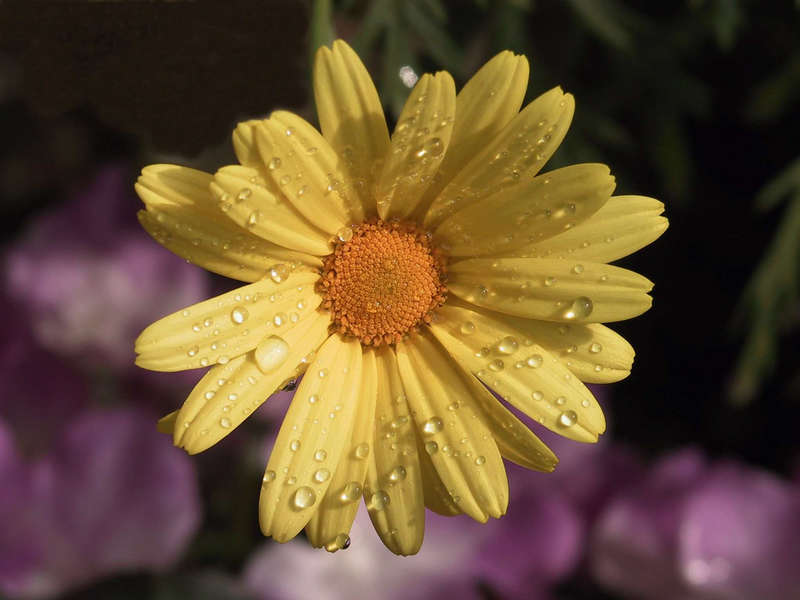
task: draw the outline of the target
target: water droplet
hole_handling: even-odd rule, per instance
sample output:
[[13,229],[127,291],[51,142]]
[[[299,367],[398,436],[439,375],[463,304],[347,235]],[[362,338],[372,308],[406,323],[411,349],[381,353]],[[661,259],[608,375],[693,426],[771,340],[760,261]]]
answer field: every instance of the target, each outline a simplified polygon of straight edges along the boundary
[[518,346],[518,342],[514,337],[510,336],[506,336],[498,343],[497,348],[498,352],[502,354],[508,355],[513,354],[517,350]]
[[327,457],[327,453],[326,451],[322,449],[318,449],[315,453],[314,455],[314,459],[318,462],[320,462],[324,461]]
[[300,447],[301,443],[299,440],[295,439],[290,442],[290,446],[289,446],[291,451],[296,452]]
[[194,357],[199,351],[199,350],[198,346],[193,346],[187,351],[187,355],[190,357]]
[[592,313],[593,307],[592,301],[588,297],[582,296],[575,299],[570,305],[562,314],[562,318],[570,320],[578,320],[586,318]]
[[326,551],[331,552],[335,552],[339,550],[345,550],[350,547],[351,541],[348,535],[344,533],[339,533],[341,534],[336,535],[334,539],[326,544],[324,546]]
[[532,393],[532,396],[534,400],[540,401],[544,398],[544,394],[540,391],[537,390]]
[[301,510],[313,506],[316,500],[316,495],[310,487],[302,486],[295,491],[292,502],[294,508]]
[[543,357],[539,354],[534,354],[529,356],[526,361],[527,365],[531,368],[536,368],[540,367],[543,363]]
[[327,376],[329,372],[327,368],[323,368],[318,371],[318,376],[321,378],[323,378]]
[[327,469],[320,469],[315,472],[313,477],[315,482],[319,483],[323,483],[330,478],[330,471]]
[[561,406],[565,404],[566,402],[566,398],[563,396],[558,396],[555,401],[557,405]]
[[441,418],[434,416],[426,421],[423,425],[422,429],[425,434],[431,435],[435,434],[439,432],[443,429],[443,422]]
[[460,330],[462,334],[468,335],[473,334],[476,328],[474,323],[470,321],[466,321],[460,326]]
[[584,408],[588,408],[590,405],[590,401],[587,399],[583,399],[581,402],[581,406]]
[[225,417],[224,417],[220,419],[219,423],[222,428],[230,428],[231,426],[231,422],[229,418]]
[[306,194],[309,190],[309,186],[305,185],[304,185],[297,191],[297,195],[300,196],[302,196]]
[[281,160],[279,157],[275,156],[269,161],[268,166],[269,170],[274,170],[280,168],[281,164]]
[[385,491],[381,490],[376,490],[370,497],[367,503],[367,508],[370,510],[380,511],[390,504],[390,499],[388,495]]
[[309,396],[308,400],[310,404],[315,404],[319,399],[319,397],[315,394],[311,394],[313,395]]
[[356,457],[360,459],[364,459],[368,457],[370,448],[369,449],[369,444],[365,443],[361,443],[356,447],[355,452]]
[[280,263],[271,267],[269,273],[271,280],[276,283],[280,283],[286,280],[290,273],[290,268],[286,264]]
[[287,360],[289,353],[289,345],[281,338],[277,336],[269,336],[258,345],[255,351],[254,356],[259,369],[264,373],[269,373],[277,369]]
[[584,272],[584,266],[581,264],[577,264],[572,268],[572,272],[576,274],[580,274]]
[[353,232],[352,227],[346,226],[339,229],[336,233],[338,240],[342,242],[346,242],[353,238]]
[[544,286],[549,287],[553,286],[556,282],[556,278],[551,276],[549,276],[544,279]]
[[489,364],[489,369],[495,372],[503,371],[504,367],[504,362],[500,359],[493,359]]
[[[286,484],[292,486],[290,485],[294,485],[297,483],[297,479],[295,476],[291,476],[286,480]],[[288,469],[284,468],[284,472],[288,471],[286,470]]]
[[394,468],[390,472],[388,477],[390,481],[395,482],[401,481],[405,479],[407,474],[406,469],[402,466],[399,465]]
[[279,327],[286,323],[287,319],[287,315],[285,313],[281,312],[276,314],[273,318],[273,322],[276,327]]
[[425,449],[428,454],[431,455],[435,454],[438,450],[438,444],[433,441],[429,441],[425,443]]
[[342,502],[347,503],[352,502],[358,500],[361,495],[361,485],[355,481],[346,483],[339,497]]
[[241,306],[237,306],[232,309],[230,317],[232,321],[236,324],[241,324],[245,322],[249,316],[249,312],[245,307]]
[[242,188],[239,192],[236,197],[236,202],[242,202],[248,199],[252,194],[252,192],[250,188]]
[[602,351],[602,345],[599,343],[595,342],[591,344],[589,349],[591,353],[598,353]]
[[276,476],[276,475],[275,471],[271,470],[267,470],[264,475],[262,479],[262,484],[265,485],[275,480]]
[[256,210],[251,212],[247,220],[247,226],[251,228],[255,226],[258,222],[261,216],[260,211]]
[[569,410],[561,413],[558,419],[558,424],[563,427],[570,427],[574,425],[577,421],[578,417],[575,411]]
[[486,459],[483,455],[476,457],[474,461],[476,465],[480,466],[486,463]]

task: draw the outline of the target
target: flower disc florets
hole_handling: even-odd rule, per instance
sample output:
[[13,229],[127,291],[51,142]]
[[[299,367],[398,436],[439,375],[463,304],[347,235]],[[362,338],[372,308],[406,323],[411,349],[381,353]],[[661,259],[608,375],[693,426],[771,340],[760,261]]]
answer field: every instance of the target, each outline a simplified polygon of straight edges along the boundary
[[444,284],[445,259],[431,243],[429,234],[408,223],[375,220],[364,223],[342,235],[332,254],[324,258],[323,273],[319,286],[324,299],[322,307],[331,311],[332,327],[340,333],[357,337],[364,345],[378,345],[396,343],[423,322],[429,322],[431,312],[445,302],[447,289]]

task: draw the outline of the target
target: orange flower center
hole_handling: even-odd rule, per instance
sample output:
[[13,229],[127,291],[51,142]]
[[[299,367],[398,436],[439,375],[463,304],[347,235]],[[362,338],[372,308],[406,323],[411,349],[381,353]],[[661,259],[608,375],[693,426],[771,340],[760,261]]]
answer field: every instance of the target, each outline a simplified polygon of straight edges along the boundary
[[340,234],[333,253],[324,259],[320,290],[324,298],[323,307],[331,311],[333,328],[343,334],[354,336],[367,345],[393,344],[424,322],[429,322],[431,312],[444,303],[447,291],[444,283],[444,257],[430,244],[430,235],[411,224],[376,220],[364,223],[353,229]]

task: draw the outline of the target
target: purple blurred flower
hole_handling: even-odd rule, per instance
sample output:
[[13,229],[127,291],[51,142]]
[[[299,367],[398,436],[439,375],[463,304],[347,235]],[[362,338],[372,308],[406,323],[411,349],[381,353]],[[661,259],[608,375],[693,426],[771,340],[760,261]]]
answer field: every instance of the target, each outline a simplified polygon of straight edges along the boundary
[[0,591],[12,597],[27,598],[48,597],[101,576],[123,571],[166,569],[178,558],[198,525],[200,511],[195,476],[188,458],[156,432],[151,418],[132,411],[120,410],[104,412],[87,412],[64,427],[52,453],[30,464],[15,453],[7,432],[0,428],[0,486],[4,490],[0,504]]
[[209,296],[209,283],[203,272],[154,244],[140,228],[134,216],[138,205],[132,190],[133,179],[126,167],[110,166],[101,171],[93,182],[61,207],[39,218],[7,255],[5,279],[9,295],[30,312],[32,327],[38,341],[51,350],[121,369],[133,368],[133,340],[146,325],[169,312]]
[[761,471],[730,463],[709,464],[698,451],[687,450],[666,458],[654,467],[640,485],[615,499],[600,517],[593,535],[592,566],[597,579],[609,587],[637,597],[658,599],[733,600],[760,598],[786,600],[800,598],[800,491],[796,486]]
[[465,521],[426,513],[426,539],[420,552],[415,556],[399,558],[385,548],[373,531],[363,505],[351,529],[352,546],[333,555],[312,547],[299,539],[282,546],[268,543],[252,556],[244,571],[244,579],[247,586],[259,598],[265,600],[331,600],[359,598],[382,598],[388,600],[439,598],[444,594],[466,600],[479,598],[472,576],[471,556],[482,537],[480,527],[463,527]]

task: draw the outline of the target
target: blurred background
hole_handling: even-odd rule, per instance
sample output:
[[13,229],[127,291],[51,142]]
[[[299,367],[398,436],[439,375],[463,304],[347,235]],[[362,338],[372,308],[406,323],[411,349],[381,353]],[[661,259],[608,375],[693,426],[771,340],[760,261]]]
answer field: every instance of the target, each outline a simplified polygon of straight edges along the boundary
[[[3,232],[0,265],[0,598],[306,599],[464,597],[490,599],[800,599],[800,285],[800,2],[740,0],[362,0],[186,2],[6,2],[0,4],[0,205]],[[619,263],[655,280],[654,307],[640,318],[614,326],[638,351],[631,377],[615,385],[594,387],[612,426],[599,445],[587,446],[544,435],[562,459],[552,476],[510,468],[512,499],[508,516],[484,526],[431,515],[422,553],[398,559],[383,548],[363,513],[354,525],[351,548],[333,555],[312,549],[302,537],[282,547],[259,536],[256,500],[268,449],[291,392],[281,392],[221,444],[191,459],[155,430],[155,419],[180,405],[200,373],[146,373],[133,366],[133,339],[144,326],[167,313],[235,286],[171,256],[138,228],[133,182],[142,165],[170,161],[212,171],[234,160],[229,136],[236,122],[286,107],[315,122],[309,67],[313,50],[337,36],[357,49],[377,82],[391,126],[409,92],[409,74],[447,69],[460,85],[489,58],[504,48],[527,55],[532,64],[528,100],[557,84],[576,96],[573,127],[548,168],[586,161],[609,163],[617,179],[617,192],[649,195],[664,201],[671,225],[660,241]]]

